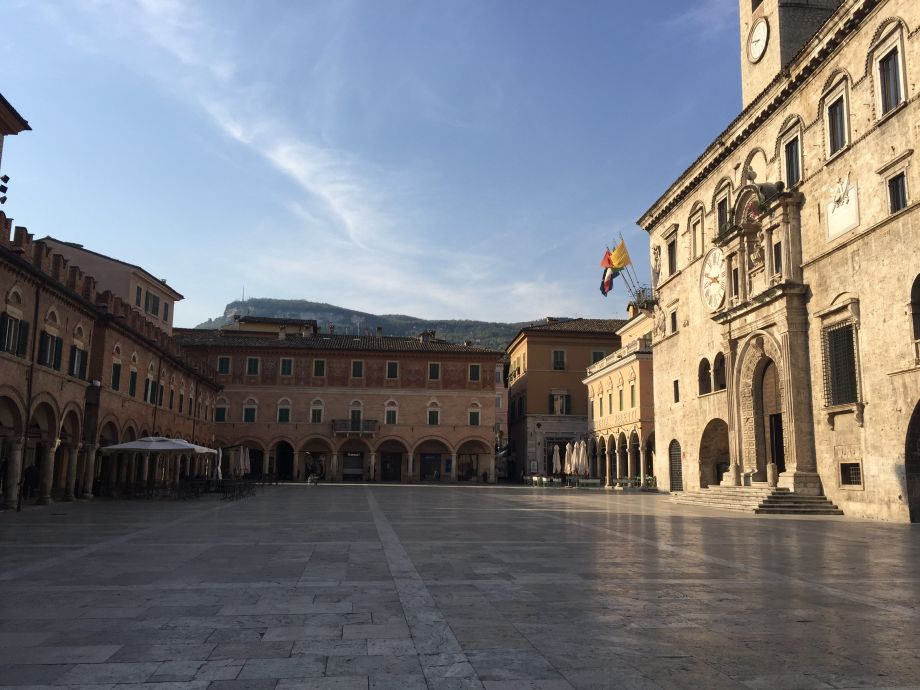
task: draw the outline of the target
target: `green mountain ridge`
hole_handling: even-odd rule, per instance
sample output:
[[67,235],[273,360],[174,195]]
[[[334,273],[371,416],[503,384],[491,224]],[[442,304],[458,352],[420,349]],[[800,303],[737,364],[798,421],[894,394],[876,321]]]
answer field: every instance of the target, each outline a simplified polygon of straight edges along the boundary
[[195,328],[208,329],[219,328],[230,322],[237,315],[316,320],[321,330],[328,330],[329,325],[333,325],[337,332],[349,334],[374,333],[379,326],[385,335],[413,336],[425,331],[435,331],[438,338],[457,343],[468,341],[479,346],[503,350],[520,329],[537,321],[511,323],[470,320],[430,320],[399,314],[377,315],[312,301],[263,298],[251,298],[244,301],[238,300],[228,303],[223,315],[201,323]]

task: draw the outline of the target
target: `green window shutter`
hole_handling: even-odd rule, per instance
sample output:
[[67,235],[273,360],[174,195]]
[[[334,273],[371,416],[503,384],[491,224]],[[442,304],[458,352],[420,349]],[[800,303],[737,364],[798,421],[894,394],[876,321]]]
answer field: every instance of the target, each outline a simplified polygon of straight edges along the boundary
[[78,348],[73,344],[70,348],[68,374],[75,377],[79,369],[77,360],[78,354]]
[[59,371],[61,368],[61,364],[63,345],[63,339],[57,336],[54,340],[54,349],[53,368]]
[[554,396],[551,394],[549,394],[548,399],[548,411],[549,415],[554,413]]
[[81,356],[79,370],[79,378],[86,380],[87,374],[88,352],[80,350]]
[[16,352],[17,356],[25,357],[27,353],[28,345],[29,326],[28,322],[20,321],[20,324],[18,336],[18,342]]
[[571,396],[567,394],[564,399],[564,414],[568,415],[572,414],[571,409]]
[[7,337],[6,339],[7,330],[10,326],[10,320],[9,316],[6,313],[0,314],[0,350],[5,348]]

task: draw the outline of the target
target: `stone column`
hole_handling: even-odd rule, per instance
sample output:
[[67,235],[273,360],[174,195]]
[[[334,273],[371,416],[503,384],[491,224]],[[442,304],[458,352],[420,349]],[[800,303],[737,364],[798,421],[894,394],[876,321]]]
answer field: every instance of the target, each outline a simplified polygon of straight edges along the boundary
[[96,446],[92,444],[88,444],[83,446],[84,460],[84,468],[82,492],[81,498],[86,499],[92,499],[93,495],[92,492],[95,475]]
[[142,456],[141,471],[141,483],[145,486],[149,486],[149,460],[150,454],[145,452]]
[[458,481],[457,455],[456,453],[450,453],[451,463],[451,473],[450,480],[455,483]]
[[338,451],[334,451],[331,455],[331,459],[330,470],[328,479],[331,481],[340,481],[340,478],[338,474],[339,456]]
[[619,445],[615,446],[616,475],[616,480],[622,479],[622,464],[623,459],[621,456]]
[[412,483],[413,479],[414,459],[414,454],[410,452],[408,455],[408,472],[407,481]]
[[605,486],[609,488],[612,486],[612,453],[609,444],[605,451],[606,459],[606,479]]
[[496,483],[495,461],[495,457],[494,453],[489,455],[489,483]]
[[635,468],[636,462],[635,454],[630,443],[627,447],[628,478],[632,479],[637,476],[636,467]]
[[22,473],[22,468],[24,441],[20,438],[10,441],[11,451],[4,481],[2,507],[5,509],[14,509],[18,507],[18,500],[20,484]]
[[647,447],[641,444],[639,449],[640,453],[640,486],[643,487],[645,486],[646,477],[647,455]]
[[55,439],[51,442],[43,445],[43,455],[39,488],[39,494],[38,503],[42,505],[47,505],[52,503],[51,493],[56,450],[60,442],[59,439]]
[[376,481],[378,477],[377,455],[376,452],[371,452],[369,456],[369,481]]
[[70,451],[64,495],[64,501],[75,501],[75,488],[77,473],[79,445],[75,444],[69,447]]

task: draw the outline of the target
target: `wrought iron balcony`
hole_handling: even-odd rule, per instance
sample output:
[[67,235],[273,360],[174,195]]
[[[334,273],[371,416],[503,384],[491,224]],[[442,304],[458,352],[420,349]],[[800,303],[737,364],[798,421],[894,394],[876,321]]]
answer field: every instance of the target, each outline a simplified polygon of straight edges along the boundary
[[346,419],[334,419],[332,422],[332,430],[334,434],[345,434],[372,435],[376,433],[378,425],[378,421],[365,419],[358,420]]

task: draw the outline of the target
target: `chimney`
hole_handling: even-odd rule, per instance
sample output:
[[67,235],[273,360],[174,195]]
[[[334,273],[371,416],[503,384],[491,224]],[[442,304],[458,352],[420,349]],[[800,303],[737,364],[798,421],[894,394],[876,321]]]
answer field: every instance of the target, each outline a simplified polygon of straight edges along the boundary
[[334,334],[335,332],[335,326],[333,323],[329,323],[329,334]]
[[286,325],[283,325],[283,324],[279,326],[278,335],[278,339],[281,340],[285,340],[286,336]]
[[377,326],[376,329],[376,337],[382,337],[383,333],[383,329],[382,326]]

